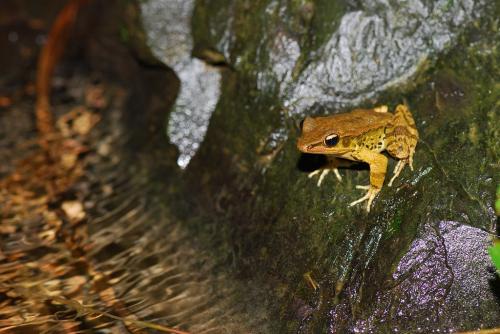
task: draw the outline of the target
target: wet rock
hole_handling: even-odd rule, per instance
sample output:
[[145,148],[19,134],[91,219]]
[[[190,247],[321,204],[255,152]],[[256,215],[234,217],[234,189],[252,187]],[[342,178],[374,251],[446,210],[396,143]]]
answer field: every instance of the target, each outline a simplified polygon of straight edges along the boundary
[[143,2],[141,7],[144,26],[147,33],[148,41],[155,56],[174,69],[181,82],[180,92],[168,121],[167,132],[170,142],[177,146],[180,154],[177,162],[180,167],[185,168],[196,152],[205,135],[211,115],[219,98],[220,89],[219,85],[220,77],[218,70],[209,66],[202,61],[192,58],[191,54],[193,47],[190,25],[194,4],[194,0],[185,1],[157,0]]
[[[479,1],[348,2],[340,1],[200,1],[183,8],[180,22],[192,15],[191,32],[184,26],[179,48],[192,65],[191,52],[202,59],[214,59],[232,69],[223,73],[205,105],[183,108],[207,115],[195,128],[185,117],[176,119],[192,158],[184,174],[186,195],[202,213],[203,218],[183,216],[223,261],[230,261],[243,279],[263,281],[274,311],[272,327],[281,332],[413,332],[463,330],[500,325],[495,293],[491,288],[486,249],[495,224],[493,206],[498,160],[498,67],[498,5]],[[365,166],[342,170],[342,183],[330,176],[319,189],[304,173],[315,161],[305,164],[295,147],[299,120],[306,115],[333,113],[353,107],[388,104],[390,109],[405,99],[409,104],[421,135],[415,155],[415,171],[406,170],[392,188],[384,187],[369,215],[346,204],[361,196],[353,186],[369,182]],[[175,26],[176,18],[168,17],[161,28],[148,28],[151,46],[163,60],[172,64],[182,62],[165,56],[176,42],[150,37],[156,32]],[[203,79],[203,73],[180,65],[174,68],[182,79],[186,71],[193,75],[190,80]],[[312,291],[303,274],[313,272],[319,291]],[[184,84],[196,105],[201,94]],[[168,2],[150,0],[142,9],[163,5]],[[177,99],[178,106],[185,105],[189,94]],[[144,19],[163,20],[146,13]],[[215,108],[211,118],[205,107]],[[206,131],[190,131],[208,126]],[[395,167],[391,159],[389,172]],[[176,136],[169,130],[171,140]]]
[[[443,221],[435,223],[426,223],[420,226],[415,239],[397,265],[391,277],[370,301],[361,299],[361,302],[366,302],[365,312],[357,315],[350,328],[351,333],[375,333],[387,331],[398,332],[425,333],[454,332],[461,329],[462,322],[479,323],[485,327],[495,327],[498,320],[490,311],[497,308],[496,297],[490,293],[490,283],[495,277],[488,268],[492,265],[486,252],[490,242],[490,235],[485,231],[455,222]],[[437,328],[436,323],[441,324]]]

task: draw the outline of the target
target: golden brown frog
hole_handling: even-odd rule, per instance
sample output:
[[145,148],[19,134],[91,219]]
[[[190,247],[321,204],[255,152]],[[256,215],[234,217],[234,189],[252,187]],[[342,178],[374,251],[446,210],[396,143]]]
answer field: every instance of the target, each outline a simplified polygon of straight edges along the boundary
[[380,191],[384,182],[388,160],[381,152],[385,150],[393,157],[399,160],[394,170],[394,174],[388,185],[391,186],[394,180],[401,172],[407,163],[413,171],[413,157],[418,139],[418,132],[409,109],[404,105],[398,105],[394,114],[388,112],[387,105],[372,109],[357,109],[350,112],[331,116],[314,118],[308,117],[304,120],[301,127],[302,133],[297,143],[297,147],[301,152],[327,155],[329,162],[327,166],[309,174],[309,178],[320,173],[318,184],[319,187],[323,179],[330,170],[334,171],[338,179],[342,180],[336,167],[342,166],[342,160],[338,158],[369,163],[370,169],[370,186],[359,186],[355,188],[368,190],[366,195],[350,204],[351,206],[367,200],[367,211],[369,212],[373,200]]

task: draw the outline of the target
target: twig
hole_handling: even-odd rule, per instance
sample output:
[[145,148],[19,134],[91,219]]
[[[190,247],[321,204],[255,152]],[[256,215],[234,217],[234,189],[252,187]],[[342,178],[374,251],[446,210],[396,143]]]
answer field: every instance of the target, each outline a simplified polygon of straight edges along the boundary
[[90,0],[70,0],[58,15],[51,29],[46,43],[42,49],[38,60],[36,84],[36,90],[37,94],[36,107],[37,128],[41,135],[43,137],[55,131],[54,122],[54,118],[51,112],[50,105],[51,81],[55,66],[61,57],[67,43],[72,26],[73,27],[79,8]]

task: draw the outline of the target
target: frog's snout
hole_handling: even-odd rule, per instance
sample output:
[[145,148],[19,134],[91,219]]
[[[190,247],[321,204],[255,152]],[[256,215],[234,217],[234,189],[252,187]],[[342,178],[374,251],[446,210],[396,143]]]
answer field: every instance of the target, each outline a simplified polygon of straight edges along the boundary
[[312,146],[313,145],[310,145],[306,144],[302,138],[299,138],[297,141],[297,149],[302,152],[306,152],[305,153],[309,152],[309,151]]

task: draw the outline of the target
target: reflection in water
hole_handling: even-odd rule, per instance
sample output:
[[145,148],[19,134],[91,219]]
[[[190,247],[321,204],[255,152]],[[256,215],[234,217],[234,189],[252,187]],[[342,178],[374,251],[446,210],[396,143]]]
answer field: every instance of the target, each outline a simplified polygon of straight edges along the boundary
[[180,167],[185,168],[198,149],[206,133],[211,115],[214,110],[220,94],[220,72],[198,60],[191,57],[192,43],[190,24],[194,4],[194,0],[150,0],[143,3],[141,7],[144,27],[147,33],[150,46],[155,56],[174,69],[181,82],[180,92],[168,122],[167,133],[171,142],[177,146],[180,152],[178,163]]
[[[24,143],[34,134],[34,124],[16,128],[7,126],[23,120],[17,114],[29,114],[33,107],[25,103],[0,114],[0,129],[5,129],[0,144],[3,148],[15,138],[21,144],[12,151],[6,152],[9,157],[30,155],[30,159],[7,178],[0,179],[0,331],[13,327],[15,333],[68,333],[88,330],[117,333],[149,333],[139,321],[145,321],[159,325],[178,328],[194,333],[211,333],[266,332],[266,323],[259,303],[252,303],[248,288],[243,297],[239,294],[244,288],[220,269],[216,270],[214,259],[194,243],[188,229],[171,214],[163,194],[155,191],[157,184],[148,177],[148,167],[141,164],[144,159],[138,158],[136,152],[129,152],[130,131],[120,121],[127,96],[119,87],[106,87],[105,92],[119,91],[109,104],[109,110],[103,110],[101,124],[84,141],[89,150],[76,160],[79,167],[68,170],[63,167],[49,169],[44,152]],[[55,180],[61,188],[55,198],[48,196],[44,187],[49,180]],[[89,86],[87,79],[71,78],[68,92],[78,91],[77,87]],[[72,110],[74,104],[55,105],[56,110]],[[71,139],[67,143],[71,149],[78,141]],[[83,102],[82,94],[76,98],[77,106]],[[251,318],[246,308],[253,304]],[[62,171],[60,174],[48,174],[49,170]],[[127,322],[116,321],[116,317],[127,319]],[[11,181],[5,186],[6,179]]]

